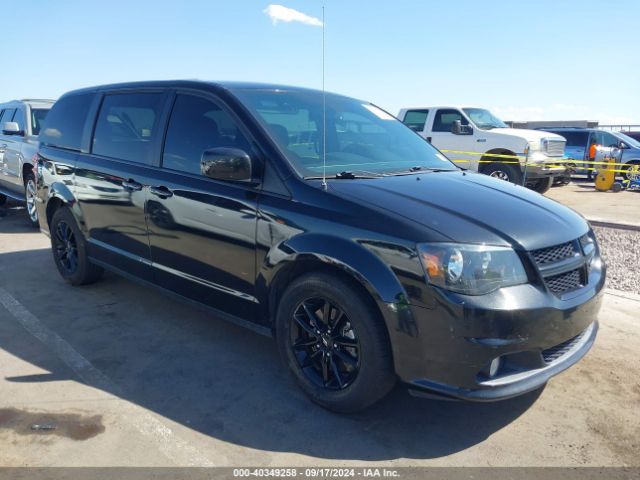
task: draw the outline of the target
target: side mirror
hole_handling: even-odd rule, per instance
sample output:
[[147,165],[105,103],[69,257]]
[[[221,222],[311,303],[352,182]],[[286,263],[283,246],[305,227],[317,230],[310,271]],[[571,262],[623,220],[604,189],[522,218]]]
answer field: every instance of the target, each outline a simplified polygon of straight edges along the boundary
[[234,148],[221,147],[209,149],[203,152],[201,159],[201,174],[212,179],[221,180],[247,182],[252,182],[252,162],[250,157],[245,151]]
[[461,120],[455,120],[452,125],[452,129],[451,132],[456,135],[469,135],[473,134],[473,128],[469,125],[462,125]]
[[17,122],[4,122],[2,130],[3,134],[8,135],[22,135],[23,133],[20,129],[20,128]]

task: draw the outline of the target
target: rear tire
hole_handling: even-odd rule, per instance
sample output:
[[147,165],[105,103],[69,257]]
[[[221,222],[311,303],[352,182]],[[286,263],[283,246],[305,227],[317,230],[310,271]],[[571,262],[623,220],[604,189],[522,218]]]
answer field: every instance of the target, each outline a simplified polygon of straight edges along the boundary
[[495,162],[489,164],[482,169],[482,173],[492,177],[507,181],[516,184],[522,184],[522,173],[519,167],[511,164]]
[[395,385],[395,376],[390,345],[385,325],[373,306],[363,297],[364,293],[339,277],[327,274],[308,274],[294,281],[286,290],[279,303],[276,320],[276,335],[280,355],[301,388],[312,401],[332,411],[344,413],[362,410],[383,398]]
[[73,215],[67,207],[60,207],[53,215],[50,226],[52,250],[54,261],[62,278],[70,284],[75,286],[93,283],[100,279],[104,269],[91,263],[88,258],[85,239],[78,227]]
[[39,227],[39,223],[37,209],[36,205],[37,193],[36,185],[35,181],[35,177],[33,173],[28,173],[24,178],[25,201],[27,208],[27,213],[29,221],[32,227],[37,228]]

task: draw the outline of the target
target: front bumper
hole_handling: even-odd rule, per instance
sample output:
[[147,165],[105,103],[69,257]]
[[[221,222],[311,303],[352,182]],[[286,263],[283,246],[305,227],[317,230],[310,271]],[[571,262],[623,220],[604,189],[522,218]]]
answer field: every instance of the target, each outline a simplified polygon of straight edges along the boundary
[[[560,157],[556,160],[549,158],[545,161],[532,161],[526,164],[526,174],[528,179],[533,179],[549,177],[555,177],[565,175],[567,171],[566,161]],[[524,172],[525,166],[523,163],[522,167]]]
[[[571,296],[558,298],[543,288],[530,284],[504,288],[486,296],[472,297],[434,289],[432,306],[410,306],[414,336],[410,339],[405,337],[395,359],[397,373],[414,393],[419,392],[475,401],[489,401],[505,399],[523,394],[541,387],[552,377],[572,366],[586,354],[593,344],[598,330],[597,317],[602,301],[605,271],[593,271],[588,286]],[[500,357],[501,365],[496,376],[488,377],[488,367],[493,359]]]

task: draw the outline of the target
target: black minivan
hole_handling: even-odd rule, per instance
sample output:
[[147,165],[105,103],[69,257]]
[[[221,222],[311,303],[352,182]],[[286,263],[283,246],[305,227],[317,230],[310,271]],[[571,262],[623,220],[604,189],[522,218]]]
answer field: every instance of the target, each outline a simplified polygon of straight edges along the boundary
[[360,410],[386,395],[399,378],[413,393],[482,401],[508,398],[536,389],[583,357],[594,342],[605,272],[596,240],[586,220],[571,210],[523,187],[457,168],[428,143],[389,114],[369,102],[302,88],[257,84],[166,81],[112,85],[73,91],[60,98],[47,117],[37,160],[38,207],[42,230],[50,235],[54,260],[62,277],[74,286],[95,282],[105,268],[199,304],[220,316],[276,337],[281,356],[303,390],[318,404],[339,412]]

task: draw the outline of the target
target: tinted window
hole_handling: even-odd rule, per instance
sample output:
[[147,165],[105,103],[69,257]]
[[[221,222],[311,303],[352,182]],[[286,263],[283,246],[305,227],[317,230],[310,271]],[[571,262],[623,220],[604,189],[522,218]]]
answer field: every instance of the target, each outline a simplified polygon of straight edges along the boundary
[[413,130],[417,132],[423,132],[424,128],[429,111],[430,110],[413,110],[407,112],[404,118],[403,123]]
[[212,101],[201,97],[190,95],[178,95],[173,107],[165,141],[162,167],[169,169],[196,174],[200,174],[200,160],[204,151],[211,148],[222,147],[231,147],[249,151],[249,143],[240,132],[231,116]]
[[550,133],[555,133],[565,138],[567,142],[565,147],[586,147],[588,140],[588,132],[576,131],[556,131]]
[[162,104],[163,95],[159,93],[133,93],[131,94],[117,94],[105,96],[99,113],[94,135],[92,153],[131,162],[151,164],[152,144]]
[[31,109],[31,123],[32,135],[39,135],[41,128],[48,113],[50,109]]
[[76,151],[81,150],[82,137],[87,115],[93,98],[93,94],[77,94],[63,97],[55,103],[53,107],[47,116],[47,121],[43,131],[40,132],[39,140],[43,144]]
[[448,109],[442,109],[437,111],[434,122],[433,129],[431,129],[435,132],[451,132],[454,121],[460,120],[462,125],[468,125],[468,121],[462,115],[458,110]]

